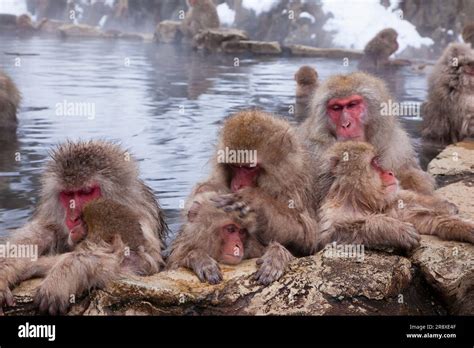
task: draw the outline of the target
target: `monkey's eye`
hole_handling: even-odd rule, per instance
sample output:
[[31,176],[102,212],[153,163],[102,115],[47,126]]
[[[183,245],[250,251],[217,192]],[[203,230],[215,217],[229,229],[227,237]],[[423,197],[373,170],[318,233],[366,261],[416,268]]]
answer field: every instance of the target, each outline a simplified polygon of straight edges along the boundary
[[351,108],[358,105],[359,103],[359,101],[352,101],[348,104],[348,108]]
[[79,192],[80,195],[89,195],[93,192],[93,188],[89,187],[88,187],[81,189]]
[[225,227],[226,231],[226,232],[231,233],[235,233],[237,230],[236,226],[234,225],[228,225]]
[[372,166],[377,169],[380,169],[380,160],[378,156],[377,156],[373,158],[371,162]]
[[341,107],[343,106],[336,104],[332,106],[331,105],[331,109],[334,111],[339,111],[343,108]]
[[245,229],[240,229],[239,232],[240,235],[243,236],[247,235],[248,231]]

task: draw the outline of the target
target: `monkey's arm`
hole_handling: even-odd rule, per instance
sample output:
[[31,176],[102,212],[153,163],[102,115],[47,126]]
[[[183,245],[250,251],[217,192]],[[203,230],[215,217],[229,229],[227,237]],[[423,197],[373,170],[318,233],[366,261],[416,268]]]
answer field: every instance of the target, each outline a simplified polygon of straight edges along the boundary
[[6,304],[10,306],[14,304],[10,289],[13,286],[24,280],[28,279],[36,275],[40,276],[45,274],[50,266],[50,264],[40,256],[46,252],[48,248],[58,244],[56,231],[52,228],[33,221],[22,228],[15,231],[12,236],[8,241],[10,248],[20,248],[31,250],[36,255],[26,255],[23,257],[14,257],[0,259],[0,312],[2,306]]
[[435,235],[445,240],[452,240],[464,242],[474,243],[474,223],[470,221],[462,219],[458,216],[446,214],[440,214],[432,210],[424,208],[418,208],[412,209],[408,208],[401,215],[403,220],[413,224],[420,234]]
[[105,286],[120,275],[120,256],[115,253],[111,253],[102,248],[89,249],[85,250],[79,249],[75,251],[58,255],[58,260],[54,265],[42,283],[35,297],[35,302],[39,307],[40,312],[47,312],[51,315],[62,314],[66,313],[72,300],[86,291],[92,288]]
[[396,174],[400,181],[400,185],[403,189],[407,190],[411,190],[419,193],[429,195],[433,194],[435,187],[435,181],[433,177],[429,174],[418,167],[410,166],[407,165],[401,168]]
[[[323,248],[326,244],[333,242],[344,244],[362,244],[368,247],[394,247],[409,250],[419,245],[420,236],[413,225],[388,216],[383,214],[373,214],[350,220],[341,220],[331,221],[323,216],[322,226],[325,226],[322,231],[318,243],[319,249]],[[343,212],[340,214],[332,213],[332,216],[344,216]]]

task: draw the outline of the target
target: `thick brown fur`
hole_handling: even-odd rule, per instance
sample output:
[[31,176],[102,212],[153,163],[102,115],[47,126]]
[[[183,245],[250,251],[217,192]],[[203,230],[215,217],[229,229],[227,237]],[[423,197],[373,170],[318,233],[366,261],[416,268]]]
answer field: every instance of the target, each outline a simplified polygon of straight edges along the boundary
[[200,31],[205,29],[218,28],[220,25],[220,23],[216,7],[212,0],[193,0],[194,5],[188,0],[187,1],[189,9],[184,20],[183,21],[181,26],[181,30],[184,36],[190,38],[194,37]]
[[428,80],[428,97],[422,108],[423,119],[422,126],[422,136],[427,139],[431,139],[443,143],[454,143],[460,141],[465,138],[474,136],[474,105],[472,101],[474,97],[474,76],[470,74],[464,73],[466,68],[474,70],[474,51],[468,44],[455,43],[448,46],[436,64]]
[[411,64],[407,61],[401,60],[390,60],[390,56],[397,51],[399,47],[397,40],[398,34],[394,28],[386,28],[377,33],[366,45],[364,49],[364,55],[359,63],[359,69],[370,69],[374,68],[377,69],[392,66],[407,65]]
[[317,71],[313,68],[309,66],[301,66],[294,76],[294,78],[297,84],[295,96],[296,98],[296,109],[295,114],[298,119],[304,119],[307,117],[309,110],[309,105],[311,98],[316,90],[318,86],[318,76]]
[[454,240],[474,243],[474,223],[460,218],[453,213],[451,204],[435,195],[428,196],[405,190],[396,190],[387,191],[379,174],[371,164],[372,160],[377,154],[373,146],[367,143],[347,141],[335,144],[328,150],[327,157],[333,178],[333,182],[320,210],[321,222],[321,232],[319,242],[319,249],[332,242],[353,244],[363,244],[369,247],[393,247],[404,250],[409,250],[419,245],[419,234],[429,234],[436,235],[443,239]]
[[[313,193],[311,189],[311,178],[309,170],[309,159],[291,126],[285,121],[264,112],[253,110],[237,112],[226,120],[219,137],[211,175],[206,181],[196,185],[188,200],[188,205],[207,192],[216,192],[220,197],[220,206],[229,211],[238,210],[243,216],[254,213],[256,225],[252,233],[266,247],[277,243],[287,248],[293,253],[299,255],[308,255],[314,251],[317,224],[315,219],[316,213],[313,209]],[[262,168],[255,187],[247,187],[232,194],[230,187],[232,174],[228,163],[220,163],[218,153],[227,149],[257,151],[258,165]],[[259,279],[263,283],[268,283],[278,278],[280,270],[272,272],[272,259],[266,253],[263,257],[265,267],[260,269],[264,274],[274,274]],[[208,244],[197,241],[192,247],[196,250],[206,251]],[[182,238],[178,237],[173,249],[177,250]],[[184,229],[194,229],[185,225]]]
[[[10,244],[37,246],[40,260],[44,257],[56,255],[56,261],[44,280],[38,292],[36,299],[41,311],[47,311],[51,314],[63,313],[68,308],[70,295],[79,295],[92,287],[102,286],[118,275],[122,259],[117,253],[113,253],[110,245],[85,247],[73,251],[68,243],[69,232],[65,224],[66,213],[58,198],[61,191],[76,186],[82,187],[93,181],[100,186],[103,198],[119,202],[127,207],[138,217],[145,242],[144,249],[147,260],[152,260],[151,273],[157,272],[163,264],[161,253],[163,246],[163,239],[167,230],[161,210],[150,188],[138,178],[138,166],[134,159],[117,145],[103,141],[86,141],[72,142],[68,141],[54,150],[42,176],[42,184],[39,202],[31,221],[11,234]],[[8,300],[11,296],[10,288],[35,271],[36,263],[26,259],[2,259],[0,263],[0,306],[11,304]]]
[[[419,165],[417,157],[408,135],[395,115],[381,115],[381,105],[387,105],[392,99],[383,81],[369,74],[358,72],[345,75],[335,75],[329,78],[318,87],[318,91],[312,99],[310,116],[299,128],[300,135],[305,141],[313,155],[314,163],[314,173],[324,173],[325,168],[320,159],[325,150],[337,141],[334,129],[330,122],[327,113],[327,104],[333,98],[342,98],[357,94],[363,97],[367,105],[368,110],[365,125],[365,139],[375,147],[380,156],[382,166],[393,169],[403,188],[430,195],[434,190],[434,179],[428,174],[422,171]],[[324,181],[316,182],[318,192],[324,192],[328,188]]]
[[14,83],[5,73],[0,70],[0,130],[7,130],[16,129],[18,123],[17,116],[17,112],[21,99],[20,93]]
[[471,23],[466,24],[463,29],[462,34],[463,39],[466,44],[470,44],[473,49],[474,47],[474,22],[469,22]]

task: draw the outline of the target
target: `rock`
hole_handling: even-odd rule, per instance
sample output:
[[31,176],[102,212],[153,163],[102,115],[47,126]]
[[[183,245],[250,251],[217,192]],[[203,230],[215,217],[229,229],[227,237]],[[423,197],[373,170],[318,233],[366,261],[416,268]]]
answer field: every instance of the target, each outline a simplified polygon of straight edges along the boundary
[[196,49],[213,51],[220,50],[222,44],[226,42],[231,42],[243,40],[248,40],[248,36],[246,32],[241,30],[235,29],[220,28],[218,29],[209,29],[203,30],[196,34],[192,40],[192,46]]
[[181,22],[177,21],[166,20],[161,22],[157,25],[155,30],[154,37],[154,41],[162,43],[171,43],[178,42],[182,39],[182,34],[180,28]]
[[282,53],[281,45],[277,41],[271,42],[257,41],[243,40],[240,41],[227,41],[222,44],[222,50],[226,53],[237,53],[250,52],[255,54],[272,55],[278,55]]
[[428,236],[423,236],[420,247],[416,251],[411,258],[415,265],[417,265],[428,283],[438,292],[448,307],[451,314],[468,315],[474,315],[474,245],[456,242],[442,241],[436,237]]
[[455,204],[459,207],[459,215],[466,219],[474,220],[474,185],[468,182],[464,182],[460,181],[443,187],[437,190],[441,197]]
[[86,25],[67,24],[58,28],[60,35],[64,37],[71,37],[94,38],[101,38],[108,37],[107,35],[98,29],[98,28]]
[[16,15],[8,14],[0,14],[0,28],[15,28],[16,26],[17,21],[17,17]]
[[[248,260],[235,267],[222,265],[224,280],[221,284],[213,285],[201,283],[195,275],[187,270],[167,271],[148,277],[139,277],[120,280],[103,290],[96,290],[73,306],[69,314],[84,315],[138,314],[167,315],[265,315],[270,314],[329,315],[378,314],[404,315],[445,313],[443,308],[428,294],[416,275],[410,261],[406,258],[378,251],[365,251],[363,262],[354,258],[333,258],[324,251],[314,256],[296,259],[290,264],[288,272],[278,281],[266,287],[256,284],[252,277],[256,269],[255,260]],[[13,291],[17,303],[17,307],[4,309],[6,315],[17,315],[36,314],[32,304],[33,294],[41,281],[33,280],[22,284]]]
[[357,59],[362,57],[363,53],[362,51],[346,49],[328,48],[318,48],[309,46],[299,45],[290,45],[288,47],[292,55],[297,56],[321,57],[326,58],[348,58]]
[[445,177],[449,176],[454,177],[469,177],[474,176],[474,141],[468,140],[447,146],[438,156],[429,163],[428,168],[429,173],[436,177],[438,176]]

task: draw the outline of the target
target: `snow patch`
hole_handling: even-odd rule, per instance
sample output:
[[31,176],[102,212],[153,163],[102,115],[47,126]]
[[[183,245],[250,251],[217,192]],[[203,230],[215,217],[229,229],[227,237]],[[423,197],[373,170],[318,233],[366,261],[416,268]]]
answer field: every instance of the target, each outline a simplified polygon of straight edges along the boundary
[[339,0],[322,0],[322,8],[325,14],[331,13],[334,17],[327,20],[323,29],[334,33],[333,42],[334,46],[352,49],[363,49],[369,40],[374,37],[376,33],[385,28],[394,28],[398,33],[399,53],[409,46],[418,48],[424,45],[430,46],[434,43],[432,39],[422,37],[417,31],[415,26],[409,22],[403,19],[403,12],[397,9],[399,1],[393,1],[388,8],[383,7],[378,0],[355,0],[351,1]]
[[235,11],[229,8],[228,4],[227,3],[223,3],[217,6],[217,10],[220,22],[222,24],[230,26],[234,23],[235,17]]
[[277,6],[280,1],[281,0],[243,0],[242,5],[245,9],[253,10],[257,16],[258,16],[262,13],[270,11],[272,9]]
[[299,16],[299,18],[307,18],[311,20],[311,23],[315,23],[315,20],[314,16],[307,12],[301,12]]
[[26,1],[18,0],[0,0],[0,13],[2,14],[6,14],[21,15],[27,13]]

